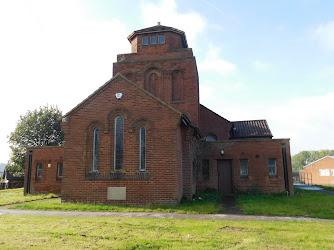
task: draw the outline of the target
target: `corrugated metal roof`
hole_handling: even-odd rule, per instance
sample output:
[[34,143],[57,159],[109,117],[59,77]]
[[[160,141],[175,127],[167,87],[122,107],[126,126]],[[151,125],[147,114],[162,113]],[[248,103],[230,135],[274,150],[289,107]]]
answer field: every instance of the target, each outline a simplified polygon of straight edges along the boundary
[[232,122],[231,136],[232,140],[234,138],[264,138],[262,137],[272,138],[273,136],[268,125],[266,120],[251,120],[247,121],[240,121]]

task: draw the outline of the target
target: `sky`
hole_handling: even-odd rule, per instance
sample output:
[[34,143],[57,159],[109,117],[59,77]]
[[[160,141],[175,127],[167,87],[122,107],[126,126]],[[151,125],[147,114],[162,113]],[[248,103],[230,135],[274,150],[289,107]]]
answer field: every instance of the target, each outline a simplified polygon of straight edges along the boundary
[[64,115],[112,77],[112,67],[118,54],[130,53],[130,44],[126,38],[132,31],[156,25],[158,21],[163,25],[183,30],[186,34],[188,45],[192,49],[197,61],[200,89],[200,101],[204,105],[230,121],[266,119],[275,138],[290,138],[292,155],[304,150],[334,149],[334,0],[285,0],[275,1],[253,0],[131,0],[118,1],[102,0],[0,0],[0,162],[5,163],[9,160],[10,154],[8,135],[13,132],[21,115],[45,105],[57,105]]

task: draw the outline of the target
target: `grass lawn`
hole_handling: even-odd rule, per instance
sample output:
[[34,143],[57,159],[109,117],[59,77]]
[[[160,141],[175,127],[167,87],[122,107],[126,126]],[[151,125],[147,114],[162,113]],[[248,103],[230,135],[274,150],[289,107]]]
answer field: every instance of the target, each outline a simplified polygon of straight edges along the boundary
[[0,249],[7,249],[19,248],[24,249],[80,249],[84,248],[95,249],[105,249],[109,248],[124,249],[169,248],[174,249],[204,249],[231,248],[254,249],[334,249],[334,223],[322,222],[241,222],[219,221],[191,220],[158,219],[148,218],[111,218],[71,217],[33,216],[1,216],[0,225],[1,229],[0,240]]
[[0,190],[0,206],[12,204],[29,201],[39,200],[46,199],[54,197],[58,197],[57,196],[52,194],[44,195],[28,195],[24,196],[23,193],[23,188],[18,188],[16,189],[12,189]]
[[84,211],[103,212],[101,211],[110,212],[158,212],[175,213],[198,214],[214,214],[219,213],[223,211],[223,205],[208,201],[204,201],[184,202],[180,204],[176,205],[151,205],[142,207],[128,206],[105,205],[101,204],[94,204],[72,203],[61,203],[60,198],[56,199],[48,200],[34,203],[19,204],[10,208],[15,209],[40,210],[67,211]]
[[294,196],[287,197],[280,195],[243,195],[238,197],[238,205],[242,210],[245,214],[268,215],[293,216],[306,216],[318,218],[330,219],[334,219],[334,196],[326,194],[318,193],[313,191],[303,190],[296,188]]

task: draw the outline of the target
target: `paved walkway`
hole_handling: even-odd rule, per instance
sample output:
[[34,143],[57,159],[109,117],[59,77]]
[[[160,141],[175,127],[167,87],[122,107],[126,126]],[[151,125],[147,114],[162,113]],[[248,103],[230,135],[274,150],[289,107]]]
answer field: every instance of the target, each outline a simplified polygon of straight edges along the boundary
[[262,221],[266,222],[281,221],[304,221],[313,222],[317,221],[328,222],[334,222],[334,220],[323,219],[319,219],[306,217],[298,217],[276,216],[268,216],[246,215],[219,214],[185,214],[165,213],[145,212],[147,213],[135,212],[128,213],[122,212],[91,212],[69,211],[46,211],[26,210],[6,209],[0,208],[0,217],[4,215],[17,215],[40,216],[51,216],[74,217],[114,217],[137,218],[148,218],[171,219],[188,219],[211,220],[217,220],[240,221]]
[[327,194],[332,195],[334,196],[334,191],[324,190],[323,188],[311,185],[304,184],[300,183],[295,183],[294,186],[301,189],[316,191],[316,192],[323,193]]

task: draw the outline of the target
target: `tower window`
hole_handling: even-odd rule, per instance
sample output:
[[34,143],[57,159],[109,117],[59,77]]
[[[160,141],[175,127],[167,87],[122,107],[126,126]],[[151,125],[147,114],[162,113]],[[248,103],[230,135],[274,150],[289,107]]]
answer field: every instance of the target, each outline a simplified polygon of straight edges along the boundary
[[143,38],[142,36],[142,45],[148,45],[148,36],[144,36]]
[[160,44],[164,44],[165,42],[165,36],[163,35],[159,35],[158,38],[158,43]]
[[155,45],[157,43],[157,39],[156,36],[150,36],[150,44],[151,44]]

